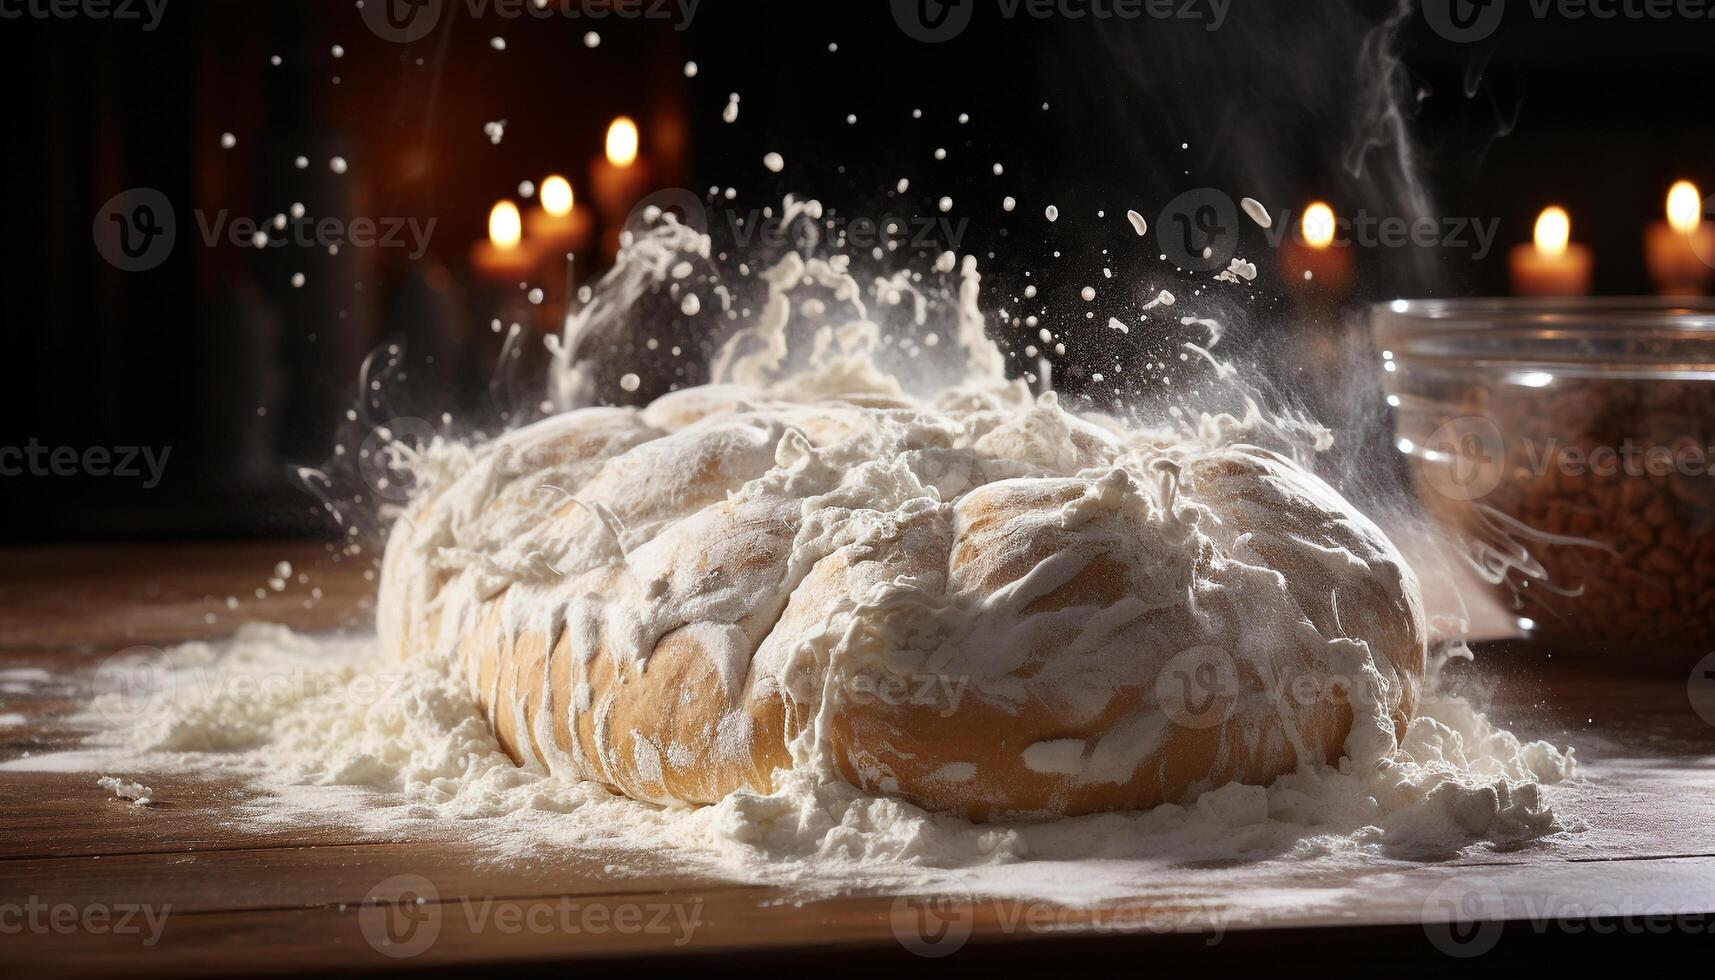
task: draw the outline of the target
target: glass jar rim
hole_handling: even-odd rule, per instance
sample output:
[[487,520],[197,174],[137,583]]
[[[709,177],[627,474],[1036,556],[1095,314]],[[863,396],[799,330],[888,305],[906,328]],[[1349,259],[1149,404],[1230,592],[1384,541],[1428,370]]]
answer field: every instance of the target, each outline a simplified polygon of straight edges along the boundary
[[1593,374],[1656,375],[1715,380],[1715,297],[1553,297],[1517,298],[1402,299],[1372,305],[1369,315],[1375,341],[1392,359],[1506,369],[1533,366]]

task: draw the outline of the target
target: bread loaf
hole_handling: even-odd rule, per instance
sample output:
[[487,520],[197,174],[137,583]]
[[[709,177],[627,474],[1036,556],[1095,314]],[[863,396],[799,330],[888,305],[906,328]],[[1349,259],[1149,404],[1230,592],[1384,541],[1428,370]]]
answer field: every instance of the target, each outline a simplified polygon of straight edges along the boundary
[[1018,391],[951,394],[928,406],[886,390],[819,399],[812,392],[718,386],[673,393],[642,409],[592,408],[552,417],[476,449],[442,451],[438,472],[391,533],[384,560],[378,618],[383,645],[399,658],[443,652],[463,671],[511,756],[657,804],[708,804],[738,790],[771,792],[782,769],[805,768],[930,809],[984,819],[1151,807],[1236,781],[1263,784],[1306,763],[1373,763],[1394,748],[1411,713],[1426,650],[1418,583],[1386,536],[1320,480],[1281,455],[1243,443],[1242,425],[1218,418],[1195,440],[1075,415]]

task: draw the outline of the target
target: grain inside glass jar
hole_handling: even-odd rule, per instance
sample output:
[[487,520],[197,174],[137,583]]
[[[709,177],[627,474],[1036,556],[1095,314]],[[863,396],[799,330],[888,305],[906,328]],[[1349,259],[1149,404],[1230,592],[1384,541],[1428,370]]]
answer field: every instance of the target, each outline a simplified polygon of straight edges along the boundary
[[1554,639],[1668,652],[1715,650],[1715,306],[1648,301],[1477,301],[1393,304],[1375,314],[1378,342],[1390,345],[1386,377],[1398,448],[1406,454],[1419,499],[1485,571],[1520,616]]
[[1521,611],[1546,632],[1610,639],[1632,638],[1679,643],[1715,642],[1715,480],[1708,467],[1715,440],[1715,384],[1558,379],[1544,388],[1475,385],[1459,395],[1458,414],[1492,419],[1504,437],[1500,479],[1491,492],[1468,501],[1451,498],[1418,481],[1426,499],[1473,534],[1495,534],[1495,522],[1472,509],[1488,506],[1543,536],[1520,532],[1512,535],[1540,564],[1546,580],[1513,569],[1507,583],[1516,587]]

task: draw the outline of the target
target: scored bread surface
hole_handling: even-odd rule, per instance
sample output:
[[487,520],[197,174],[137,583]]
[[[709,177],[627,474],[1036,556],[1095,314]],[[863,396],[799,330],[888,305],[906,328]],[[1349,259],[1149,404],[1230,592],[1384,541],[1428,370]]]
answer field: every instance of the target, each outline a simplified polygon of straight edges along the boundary
[[1183,800],[1233,781],[1263,785],[1300,766],[1341,759],[1371,765],[1394,748],[1411,714],[1424,662],[1424,621],[1416,580],[1384,534],[1319,479],[1283,456],[1248,444],[1233,419],[1194,440],[1075,414],[1015,392],[949,394],[933,407],[883,392],[829,398],[714,385],[668,395],[643,409],[589,408],[554,416],[475,449],[446,449],[429,485],[394,526],[384,557],[378,620],[384,648],[399,658],[447,652],[466,678],[512,758],[656,803],[710,804],[737,790],[772,791],[779,770],[806,767],[928,808],[983,819],[1141,808]]

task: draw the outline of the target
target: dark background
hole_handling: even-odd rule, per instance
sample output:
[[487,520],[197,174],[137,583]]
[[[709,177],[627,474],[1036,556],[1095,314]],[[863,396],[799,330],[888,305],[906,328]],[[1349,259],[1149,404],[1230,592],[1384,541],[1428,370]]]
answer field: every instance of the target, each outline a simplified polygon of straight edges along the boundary
[[[1208,186],[1266,201],[1279,217],[1321,197],[1345,214],[1453,216],[1500,223],[1493,252],[1479,261],[1468,249],[1356,249],[1357,288],[1328,308],[1274,285],[1272,251],[1253,234],[1239,251],[1264,271],[1235,311],[1239,348],[1286,364],[1302,338],[1350,320],[1364,302],[1401,296],[1506,293],[1506,248],[1527,239],[1539,208],[1560,202],[1573,214],[1574,237],[1595,249],[1597,293],[1648,294],[1640,237],[1676,177],[1715,190],[1715,131],[1707,86],[1715,61],[1715,20],[1537,20],[1516,0],[1498,34],[1474,46],[1442,39],[1408,3],[1235,0],[1220,31],[1194,21],[1000,17],[997,0],[976,0],[971,25],[953,41],[927,45],[901,31],[886,1],[702,0],[687,31],[666,20],[480,19],[456,2],[427,39],[404,47],[372,35],[351,0],[169,0],[159,27],[87,18],[0,18],[0,68],[6,82],[8,223],[0,234],[4,334],[0,362],[7,401],[0,446],[172,447],[159,487],[116,476],[0,476],[0,539],[13,542],[330,534],[293,471],[326,461],[368,352],[401,338],[419,359],[412,384],[419,407],[476,419],[495,410],[487,386],[500,342],[487,326],[509,300],[469,276],[467,248],[482,236],[489,204],[550,172],[565,172],[578,187],[613,115],[635,116],[657,186],[735,187],[735,212],[806,192],[850,213],[933,215],[940,195],[954,197],[959,250],[980,256],[994,309],[1009,303],[1031,272],[1045,309],[1084,312],[1076,291],[1109,266],[1117,279],[1182,290],[1124,222],[1127,207],[1151,217],[1178,192]],[[429,252],[413,263],[401,249],[261,250],[201,244],[192,211],[268,218],[300,200],[313,215],[435,218]],[[146,272],[120,272],[95,250],[91,224],[105,200],[135,186],[158,189],[175,207],[179,238],[168,261]],[[738,123],[720,122],[729,91],[742,95]],[[1097,323],[1145,293],[1106,299]],[[505,118],[505,140],[492,146],[481,126]],[[789,161],[779,176],[759,165],[768,149]],[[1303,387],[1374,383],[1335,374]],[[352,163],[344,176],[326,166],[336,153]],[[1063,213],[1052,226],[1041,215],[1050,201]]]

